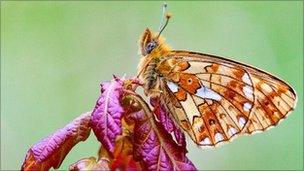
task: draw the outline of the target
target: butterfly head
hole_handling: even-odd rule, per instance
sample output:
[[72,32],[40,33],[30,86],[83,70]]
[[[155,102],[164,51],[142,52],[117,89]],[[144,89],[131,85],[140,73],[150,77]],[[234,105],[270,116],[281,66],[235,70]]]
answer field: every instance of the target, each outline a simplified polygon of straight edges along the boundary
[[157,46],[159,43],[155,38],[154,39],[152,34],[153,34],[149,28],[147,28],[143,34],[141,39],[140,40],[140,45],[141,53],[143,56],[147,56],[146,55],[151,53]]
[[163,6],[164,19],[166,19],[162,22],[158,33],[153,33],[148,27],[145,31],[142,36],[140,40],[140,51],[143,57],[144,56],[145,56],[152,53],[153,52],[161,51],[167,48],[167,46],[164,42],[164,38],[161,37],[161,34],[163,30],[164,30],[168,23],[170,18],[171,18],[171,14],[170,13],[166,13],[165,15],[165,9],[167,6],[165,3]]

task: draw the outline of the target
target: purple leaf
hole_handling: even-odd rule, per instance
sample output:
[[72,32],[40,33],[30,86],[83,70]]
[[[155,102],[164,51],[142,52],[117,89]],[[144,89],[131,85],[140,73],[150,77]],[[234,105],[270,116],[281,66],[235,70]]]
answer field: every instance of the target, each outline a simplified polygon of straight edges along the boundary
[[55,169],[59,168],[59,167],[66,156],[72,148],[74,146],[81,141],[85,141],[88,137],[90,133],[89,120],[90,122],[90,112],[83,114],[74,120],[63,128],[58,130],[51,135],[41,140],[30,148],[27,153],[25,160],[22,166],[21,170],[47,170],[52,167]]
[[154,112],[157,118],[164,128],[166,130],[170,133],[173,132],[174,128],[174,123],[170,117],[168,112],[165,109],[165,108],[160,102],[158,98],[152,98],[150,101],[151,104],[154,108]]
[[92,113],[91,122],[90,124],[97,138],[109,152],[113,153],[114,149],[114,145],[116,137],[122,133],[121,122],[121,118],[124,111],[120,104],[121,98],[123,92],[122,81],[116,78],[110,82],[106,82],[101,85],[101,95],[97,101],[94,111]]
[[154,113],[156,117],[159,121],[160,125],[169,133],[179,146],[185,147],[184,148],[185,151],[186,149],[186,143],[185,136],[181,129],[180,129],[178,125],[176,125],[169,113],[166,109],[164,105],[162,104],[158,98],[152,98],[150,101],[151,104],[154,108]]
[[185,147],[177,144],[173,139],[170,134],[165,128],[162,123],[155,120],[153,115],[146,104],[142,99],[142,98],[137,96],[136,98],[142,106],[143,110],[136,112],[127,115],[128,118],[133,120],[135,124],[134,127],[133,139],[134,141],[134,155],[135,159],[141,161],[144,170],[196,170],[195,166],[192,163],[186,156],[186,152]]
[[185,135],[180,128],[176,127],[175,126],[174,132],[174,136],[171,134],[173,138],[174,137],[175,137],[175,141],[176,141],[178,145],[184,147],[184,149],[187,153],[186,144],[186,142]]

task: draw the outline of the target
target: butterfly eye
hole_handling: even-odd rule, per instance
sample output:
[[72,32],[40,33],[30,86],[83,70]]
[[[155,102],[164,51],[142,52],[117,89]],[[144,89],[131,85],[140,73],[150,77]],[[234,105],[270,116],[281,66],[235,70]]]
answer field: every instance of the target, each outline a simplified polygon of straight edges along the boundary
[[146,53],[149,54],[156,46],[156,42],[152,41],[153,42],[149,42],[146,47]]

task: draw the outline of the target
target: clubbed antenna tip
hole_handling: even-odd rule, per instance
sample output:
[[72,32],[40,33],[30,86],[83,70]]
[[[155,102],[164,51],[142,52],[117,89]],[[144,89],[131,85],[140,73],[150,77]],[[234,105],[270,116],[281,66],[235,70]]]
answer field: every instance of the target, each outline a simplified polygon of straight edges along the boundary
[[172,14],[171,13],[167,13],[166,11],[167,9],[167,5],[168,7],[167,3],[164,3],[162,6],[162,15],[161,22],[159,30],[160,30],[158,35],[157,37],[158,39],[161,34],[163,30],[164,30],[168,23],[170,18],[172,17]]

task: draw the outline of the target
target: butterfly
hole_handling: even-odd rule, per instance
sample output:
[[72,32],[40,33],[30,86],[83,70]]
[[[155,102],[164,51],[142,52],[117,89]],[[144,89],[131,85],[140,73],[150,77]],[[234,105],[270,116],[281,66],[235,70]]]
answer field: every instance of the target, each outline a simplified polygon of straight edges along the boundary
[[297,99],[295,91],[285,82],[271,74],[248,65],[225,58],[217,56],[201,53],[182,50],[172,50],[161,35],[168,22],[171,15],[167,14],[165,22],[158,33],[154,33],[147,27],[139,41],[141,57],[138,67],[138,75],[143,80],[145,92],[149,97],[158,97],[169,112],[174,121],[186,132],[197,145],[202,146],[216,146],[224,142],[228,142],[239,135],[244,134],[250,134],[264,131],[275,126],[281,121],[286,118],[295,107]]

